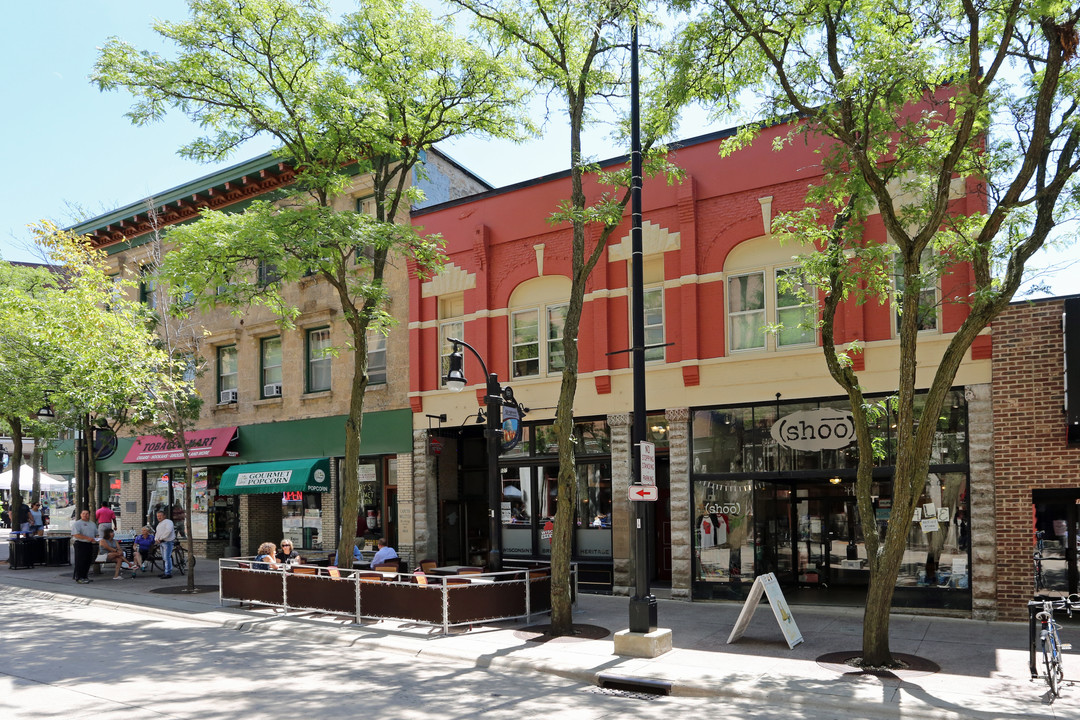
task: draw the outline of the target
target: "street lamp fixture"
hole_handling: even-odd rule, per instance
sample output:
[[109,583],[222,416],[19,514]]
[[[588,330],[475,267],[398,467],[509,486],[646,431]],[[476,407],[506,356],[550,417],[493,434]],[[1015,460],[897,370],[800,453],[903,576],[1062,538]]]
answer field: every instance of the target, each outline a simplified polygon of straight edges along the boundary
[[502,570],[501,505],[502,495],[498,472],[499,445],[501,440],[500,418],[503,401],[503,391],[496,374],[488,372],[487,366],[480,354],[472,346],[460,339],[448,338],[454,349],[450,356],[448,373],[444,379],[446,385],[451,391],[459,392],[466,387],[467,381],[463,372],[463,354],[461,348],[467,348],[477,359],[487,380],[485,434],[487,446],[487,465],[489,528],[489,541],[488,568],[489,572],[498,572]]

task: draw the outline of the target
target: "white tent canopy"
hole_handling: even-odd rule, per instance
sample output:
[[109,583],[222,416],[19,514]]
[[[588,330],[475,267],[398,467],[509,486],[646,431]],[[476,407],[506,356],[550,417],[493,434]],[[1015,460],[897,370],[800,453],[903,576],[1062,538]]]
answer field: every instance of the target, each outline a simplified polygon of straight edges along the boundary
[[[69,489],[68,482],[62,478],[41,472],[39,478],[41,491],[64,491]],[[33,486],[33,469],[27,465],[22,465],[20,471],[19,485],[22,492],[29,492]],[[11,490],[13,469],[0,473],[0,490]]]

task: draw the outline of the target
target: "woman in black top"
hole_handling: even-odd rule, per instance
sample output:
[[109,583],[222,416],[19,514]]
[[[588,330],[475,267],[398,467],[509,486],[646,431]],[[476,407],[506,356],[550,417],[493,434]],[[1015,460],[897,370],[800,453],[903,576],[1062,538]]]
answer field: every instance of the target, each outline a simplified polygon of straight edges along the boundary
[[286,564],[298,564],[303,561],[293,548],[292,541],[288,539],[283,539],[277,552],[276,557],[279,563]]

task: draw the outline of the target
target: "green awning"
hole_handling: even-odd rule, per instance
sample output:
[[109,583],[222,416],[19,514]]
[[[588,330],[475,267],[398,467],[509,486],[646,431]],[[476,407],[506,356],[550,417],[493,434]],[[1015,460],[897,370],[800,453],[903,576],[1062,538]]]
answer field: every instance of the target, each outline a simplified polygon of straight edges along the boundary
[[223,473],[218,493],[225,495],[252,494],[264,494],[293,491],[326,493],[330,491],[329,458],[243,464],[230,467]]

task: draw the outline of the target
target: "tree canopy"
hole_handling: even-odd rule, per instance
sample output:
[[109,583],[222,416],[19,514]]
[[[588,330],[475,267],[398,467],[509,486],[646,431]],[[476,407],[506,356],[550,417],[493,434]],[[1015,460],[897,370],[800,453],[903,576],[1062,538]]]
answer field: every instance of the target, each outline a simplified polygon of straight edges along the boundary
[[[529,127],[513,67],[504,60],[462,40],[420,6],[398,0],[377,0],[338,20],[331,19],[325,5],[313,0],[191,0],[188,22],[158,22],[154,29],[177,47],[174,59],[140,51],[114,38],[102,50],[93,78],[103,90],[125,89],[136,98],[129,117],[138,124],[159,120],[171,107],[197,120],[208,133],[180,149],[183,154],[207,160],[226,156],[252,137],[265,134],[281,142],[277,155],[296,177],[285,196],[258,199],[242,213],[204,212],[197,223],[172,229],[165,238],[170,247],[162,269],[171,286],[205,304],[266,304],[288,322],[298,309],[285,300],[278,283],[261,281],[258,268],[269,269],[285,284],[313,274],[333,288],[348,326],[353,372],[343,477],[341,546],[352,546],[359,492],[357,476],[364,393],[367,385],[367,332],[387,327],[385,275],[390,258],[411,259],[421,274],[439,267],[438,238],[426,238],[406,224],[402,213],[424,196],[415,183],[425,175],[428,153],[437,141],[471,133],[517,138]],[[370,187],[374,218],[357,211],[341,193],[354,197]]]
[[[923,417],[937,417],[967,350],[1020,289],[1028,260],[1046,243],[1057,225],[1076,211],[1079,128],[1077,122],[1076,9],[1061,2],[880,2],[708,0],[678,5],[698,12],[682,39],[681,76],[700,98],[720,103],[750,102],[760,119],[723,149],[733,153],[767,123],[789,120],[791,131],[779,145],[801,136],[820,152],[824,178],[808,190],[805,206],[773,221],[781,236],[812,248],[794,285],[805,283],[813,300],[822,300],[821,337],[829,372],[850,398],[859,445],[857,494],[871,577],[864,624],[863,661],[871,665],[889,665],[888,613],[910,524],[926,483],[936,422],[920,422],[916,393],[926,389]],[[898,313],[899,362],[890,409],[896,413],[898,447],[893,486],[893,511],[884,540],[879,543],[870,499],[874,416],[885,408],[866,399],[852,360],[861,344],[837,347],[833,323],[844,302],[892,302]],[[963,304],[966,317],[947,340],[928,387],[920,388],[915,376],[925,321],[941,302]],[[939,298],[938,285],[957,265],[970,264],[970,277],[959,291]],[[884,224],[885,242],[867,240],[866,229],[871,218]],[[753,95],[732,96],[748,83],[756,83]]]

